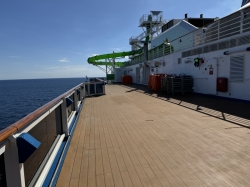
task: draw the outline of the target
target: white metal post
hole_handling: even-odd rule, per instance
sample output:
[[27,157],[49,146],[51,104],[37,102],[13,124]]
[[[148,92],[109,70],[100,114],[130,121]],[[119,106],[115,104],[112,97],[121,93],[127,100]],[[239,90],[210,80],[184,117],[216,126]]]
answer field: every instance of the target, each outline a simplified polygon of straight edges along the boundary
[[218,34],[218,41],[220,38],[220,20],[218,20],[218,32],[217,30]]
[[90,96],[90,83],[88,83],[88,96]]
[[96,94],[96,83],[94,83],[94,84],[95,96]]
[[20,175],[22,183],[22,185],[26,186],[25,185],[25,179],[24,168],[24,164],[22,163],[19,164],[20,171]]
[[244,12],[243,11],[239,12],[241,13],[240,24],[240,33],[244,32],[243,31],[243,24],[244,16]]
[[78,101],[77,92],[77,88],[73,94],[74,102],[74,109],[77,113],[78,111]]
[[105,94],[105,84],[104,82],[103,89],[103,94]]
[[68,117],[66,103],[66,98],[63,98],[63,103],[61,105],[61,116],[62,120],[61,118],[62,122],[62,133],[65,134],[66,138],[69,134],[68,129],[67,115]]
[[85,84],[82,84],[83,88],[82,90],[81,88],[80,97],[80,101],[82,101],[85,96]]
[[6,174],[6,178],[7,186],[16,187],[25,187],[24,172],[24,168],[22,164],[20,168],[19,162],[18,151],[16,140],[12,135],[9,139],[9,143],[6,146],[6,150],[4,154],[5,166]]

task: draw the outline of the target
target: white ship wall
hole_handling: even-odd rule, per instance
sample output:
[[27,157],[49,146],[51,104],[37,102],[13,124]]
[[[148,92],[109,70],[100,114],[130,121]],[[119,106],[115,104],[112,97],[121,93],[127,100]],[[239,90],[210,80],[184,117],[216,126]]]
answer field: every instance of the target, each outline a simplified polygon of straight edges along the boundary
[[[179,75],[180,74],[191,75],[194,79],[194,92],[198,93],[214,95],[226,97],[230,98],[234,98],[246,100],[250,100],[250,52],[240,52],[229,55],[224,55],[225,50],[218,51],[182,58],[181,57],[181,52],[177,52],[169,55],[151,60],[151,67],[153,67],[155,61],[165,61],[165,66],[161,65],[157,68],[150,68],[150,74],[156,73],[173,74]],[[230,56],[238,56],[243,54],[245,58],[244,63],[244,82],[234,82],[230,81]],[[142,84],[142,79],[143,75],[141,73],[136,75],[136,68],[140,68],[140,64],[136,64],[122,69],[129,70],[127,74],[132,76],[133,83]],[[216,92],[216,85],[217,77],[223,77],[228,78],[228,92]],[[194,66],[194,59],[195,57],[203,58],[205,62],[198,67]],[[211,64],[213,68],[213,75],[209,75],[209,68]],[[249,44],[241,47],[245,48],[249,47]],[[181,63],[178,63],[178,58],[181,58]],[[235,48],[230,48],[231,51]],[[138,76],[140,77],[138,82]],[[147,83],[147,80],[143,81]]]
[[118,82],[117,83],[121,82],[121,76],[124,75],[124,68],[115,68],[114,71],[115,77],[114,82]]
[[156,38],[151,41],[151,47],[153,48],[160,45],[166,41],[167,38],[169,42],[177,38],[193,31],[197,29],[198,28],[194,26],[184,20],[183,20],[167,30],[161,34]]

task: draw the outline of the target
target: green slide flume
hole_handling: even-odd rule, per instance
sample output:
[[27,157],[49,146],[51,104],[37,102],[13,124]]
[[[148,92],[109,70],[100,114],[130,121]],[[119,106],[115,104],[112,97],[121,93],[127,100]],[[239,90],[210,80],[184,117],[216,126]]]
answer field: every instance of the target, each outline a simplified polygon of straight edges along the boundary
[[[88,62],[89,64],[98,65],[106,65],[111,66],[114,64],[111,62],[99,61],[100,60],[116,58],[121,57],[129,56],[137,54],[141,54],[143,49],[138,49],[140,50],[137,50],[125,52],[112,53],[108,54],[98,55],[91,57],[88,58]],[[124,66],[124,62],[115,62],[114,66],[115,65],[116,67],[120,67]]]

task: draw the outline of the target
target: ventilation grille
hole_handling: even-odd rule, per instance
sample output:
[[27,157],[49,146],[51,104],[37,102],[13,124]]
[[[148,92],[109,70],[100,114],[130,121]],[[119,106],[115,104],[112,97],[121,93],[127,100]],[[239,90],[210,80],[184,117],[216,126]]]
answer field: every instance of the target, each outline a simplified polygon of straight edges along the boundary
[[191,56],[199,54],[206,53],[214,51],[221,50],[225,49],[242,45],[249,44],[250,42],[250,35],[246,35],[246,36],[239,37],[237,38],[231,39],[217,43],[208,45],[198,48],[182,52],[182,58],[185,57]]
[[243,36],[239,38],[238,39],[238,45],[242,45],[249,44],[250,42],[250,36]]
[[203,48],[203,52],[205,53],[210,52],[210,45],[205,46]]
[[244,80],[244,56],[232,56],[230,59],[230,81],[234,81],[241,82]]
[[199,48],[194,49],[193,53],[194,55],[201,54],[202,54],[202,48],[201,47]]
[[217,42],[216,44],[212,44],[210,47],[211,51],[216,51],[217,49]]
[[235,47],[236,45],[236,39],[231,39],[230,42],[230,47]]
[[188,52],[187,50],[187,56],[192,56],[193,54],[193,50],[189,50]]
[[223,41],[225,42],[221,42],[218,44],[218,48],[219,50],[229,48],[230,44],[228,41]]
[[187,52],[185,51],[183,52],[182,53],[182,57],[187,57]]

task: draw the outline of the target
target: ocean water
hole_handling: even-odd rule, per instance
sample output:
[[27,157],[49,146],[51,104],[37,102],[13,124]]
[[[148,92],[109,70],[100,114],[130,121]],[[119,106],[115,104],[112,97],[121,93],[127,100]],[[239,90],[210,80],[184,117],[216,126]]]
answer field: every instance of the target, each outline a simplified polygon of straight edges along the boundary
[[62,78],[60,79],[40,79],[18,80],[0,80],[0,130],[5,128],[17,121],[21,119],[38,108],[74,87],[81,83],[85,81],[85,78]]

